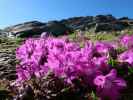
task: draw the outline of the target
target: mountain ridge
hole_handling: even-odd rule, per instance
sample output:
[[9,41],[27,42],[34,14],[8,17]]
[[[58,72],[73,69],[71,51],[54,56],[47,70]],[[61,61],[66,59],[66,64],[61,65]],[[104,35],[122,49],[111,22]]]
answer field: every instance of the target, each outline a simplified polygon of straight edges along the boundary
[[119,31],[123,30],[127,28],[133,28],[133,19],[126,17],[117,18],[109,14],[110,15],[103,15],[91,16],[87,16],[73,17],[65,19],[59,20],[48,21],[48,22],[33,21],[26,22],[14,25],[4,28],[2,31],[9,34],[9,33],[13,35],[14,36],[19,36],[23,33],[29,34],[33,33],[40,34],[43,32],[50,32],[54,34],[52,35],[62,35],[67,31],[73,31],[77,30],[86,31],[94,32],[111,31]]

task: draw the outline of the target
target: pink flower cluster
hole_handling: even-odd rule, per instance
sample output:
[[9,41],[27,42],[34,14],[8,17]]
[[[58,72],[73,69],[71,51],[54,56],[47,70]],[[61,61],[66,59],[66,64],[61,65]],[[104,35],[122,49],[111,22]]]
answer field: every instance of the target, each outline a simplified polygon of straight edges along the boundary
[[29,40],[25,41],[25,43],[16,50],[16,57],[20,62],[21,63],[17,66],[17,70],[18,80],[20,80],[21,81],[30,79],[33,75],[37,77],[41,77],[45,75],[47,73],[48,67],[45,63],[47,62],[47,49],[45,45],[45,40],[43,39],[27,39]]
[[[111,100],[116,100],[119,95],[120,90],[121,90],[126,87],[126,81],[122,78],[119,77],[119,74],[117,77],[117,70],[111,67],[108,63],[109,59],[112,57],[111,52],[114,52],[116,48],[113,44],[106,42],[96,42],[95,44],[88,40],[86,40],[83,47],[81,48],[79,43],[68,40],[70,39],[54,38],[33,38],[35,39],[30,39],[26,40],[24,44],[19,47],[16,52],[16,57],[20,62],[20,63],[17,67],[17,73],[18,77],[17,81],[23,81],[31,79],[33,76],[39,78],[41,78],[45,76],[49,71],[55,74],[55,76],[60,77],[58,78],[63,78],[65,83],[66,82],[72,84],[74,79],[81,78],[85,81],[86,84],[92,86],[92,87],[97,89],[97,92],[99,96],[103,99],[108,96]],[[131,49],[130,51],[126,51],[118,56],[118,61],[123,62],[128,62],[129,64],[133,64],[133,52]],[[125,43],[126,42],[128,44],[126,40],[122,40],[126,38],[122,38],[121,43]]]
[[121,37],[120,42],[121,45],[127,49],[127,50],[122,53],[119,55],[118,56],[118,61],[122,62],[126,62],[132,66],[133,66],[133,35],[123,35],[125,36]]

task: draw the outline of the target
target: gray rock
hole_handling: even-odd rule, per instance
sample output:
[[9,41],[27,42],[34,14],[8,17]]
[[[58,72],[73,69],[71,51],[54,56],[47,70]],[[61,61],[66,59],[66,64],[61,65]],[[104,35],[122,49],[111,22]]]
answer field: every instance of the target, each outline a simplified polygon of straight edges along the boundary
[[7,79],[11,80],[16,79],[16,66],[15,62],[16,62],[15,58],[15,54],[12,53],[0,52],[0,79]]

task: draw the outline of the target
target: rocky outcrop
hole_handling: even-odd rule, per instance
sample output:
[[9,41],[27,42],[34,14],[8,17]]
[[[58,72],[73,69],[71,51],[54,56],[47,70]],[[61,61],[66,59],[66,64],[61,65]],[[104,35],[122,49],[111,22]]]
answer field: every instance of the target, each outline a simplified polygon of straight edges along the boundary
[[23,37],[30,37],[36,35],[40,35],[42,32],[47,31],[45,32],[50,32],[54,35],[56,36],[59,35],[64,35],[62,34],[66,32],[64,31],[70,31],[70,28],[67,27],[63,24],[57,21],[53,21],[46,23],[44,23],[36,21],[30,21],[32,22],[27,22],[20,24],[8,27],[3,30],[6,32],[8,32],[8,36]]
[[15,58],[15,54],[11,53],[7,52],[9,53],[5,52],[0,52],[0,79],[7,79],[11,80],[16,79],[16,63],[14,62],[16,62]]
[[78,29],[83,30],[83,31],[87,29],[87,31],[88,31],[93,28],[94,28],[94,32],[109,31],[115,31],[122,30],[133,25],[130,23],[133,22],[133,20],[126,17],[120,18],[118,19],[111,15],[98,15],[94,17],[93,16],[79,17],[70,18],[66,20],[61,20],[61,22],[75,30]]
[[133,28],[133,20],[128,18],[129,17],[115,18],[114,16],[110,15],[98,15],[96,16],[76,17],[65,19],[58,21],[50,21],[46,23],[35,21],[27,22],[20,24],[8,27],[3,30],[9,38],[10,37],[29,37],[39,35],[43,32],[47,32],[52,33],[52,35],[56,36],[60,35],[64,35],[66,32],[70,32],[70,31],[79,29],[85,31],[83,30],[91,31],[89,30],[94,29],[94,32],[109,31],[115,31],[122,30],[129,27]]

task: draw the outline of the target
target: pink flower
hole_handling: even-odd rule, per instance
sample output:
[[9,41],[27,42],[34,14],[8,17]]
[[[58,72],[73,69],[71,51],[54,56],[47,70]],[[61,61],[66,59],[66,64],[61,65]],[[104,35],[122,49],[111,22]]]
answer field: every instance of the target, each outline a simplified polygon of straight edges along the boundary
[[94,83],[97,87],[97,92],[98,94],[101,98],[103,100],[107,97],[111,100],[117,100],[120,94],[119,92],[121,92],[119,91],[126,87],[126,83],[125,80],[121,79],[123,78],[118,78],[117,75],[117,71],[114,69],[112,69],[109,74],[108,74],[104,76],[105,75],[101,75],[97,76],[94,80]]
[[98,53],[102,56],[108,56],[110,51],[114,49],[114,46],[112,44],[105,42],[96,42],[95,47],[96,53]]
[[97,66],[98,70],[100,70],[102,72],[107,72],[111,69],[110,68],[108,64],[108,58],[104,56],[102,57],[93,57],[93,60],[92,58],[93,63]]
[[132,65],[133,65],[133,49],[126,51],[118,56],[118,61],[121,62],[126,62]]
[[27,70],[24,70],[20,67],[17,68],[17,72],[18,80],[21,81],[22,81],[30,79],[31,75],[30,74]]
[[133,41],[132,43],[133,39],[133,35],[125,35],[120,38],[120,42],[122,45],[123,46],[128,48],[132,48],[133,46]]

